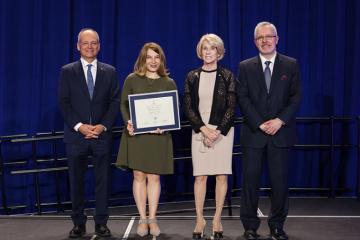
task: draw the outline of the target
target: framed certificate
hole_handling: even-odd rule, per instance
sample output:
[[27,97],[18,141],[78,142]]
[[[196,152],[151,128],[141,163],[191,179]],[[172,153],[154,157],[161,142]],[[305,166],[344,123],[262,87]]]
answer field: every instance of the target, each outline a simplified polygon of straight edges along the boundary
[[178,93],[176,89],[171,91],[166,91],[149,93],[128,95],[130,115],[131,120],[133,124],[134,130],[134,134],[148,133],[157,129],[158,128],[165,131],[180,129],[179,104],[178,97]]

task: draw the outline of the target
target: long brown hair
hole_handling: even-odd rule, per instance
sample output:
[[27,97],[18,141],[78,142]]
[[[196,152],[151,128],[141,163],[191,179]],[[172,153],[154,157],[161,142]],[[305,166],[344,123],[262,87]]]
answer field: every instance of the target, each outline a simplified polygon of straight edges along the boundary
[[144,44],[139,54],[134,66],[134,73],[139,74],[137,75],[143,76],[145,75],[147,71],[146,64],[146,58],[148,49],[150,49],[159,54],[160,58],[160,65],[158,70],[157,71],[158,75],[163,77],[169,75],[168,69],[167,71],[166,66],[166,60],[164,52],[160,45],[157,45],[159,44],[153,42],[149,42],[149,43]]

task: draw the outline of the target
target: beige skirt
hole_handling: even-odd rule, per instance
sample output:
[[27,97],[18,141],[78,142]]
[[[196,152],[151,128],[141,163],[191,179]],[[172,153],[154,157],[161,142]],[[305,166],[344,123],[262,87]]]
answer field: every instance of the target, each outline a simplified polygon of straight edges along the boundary
[[[214,147],[208,148],[210,147],[205,146],[203,142],[204,138],[201,132],[196,134],[193,130],[192,132],[192,152],[193,174],[194,176],[209,175],[213,175],[232,174],[232,158],[234,135],[234,128],[232,127],[226,136],[220,135],[219,139],[215,143]],[[207,125],[207,127],[214,129],[217,126]]]

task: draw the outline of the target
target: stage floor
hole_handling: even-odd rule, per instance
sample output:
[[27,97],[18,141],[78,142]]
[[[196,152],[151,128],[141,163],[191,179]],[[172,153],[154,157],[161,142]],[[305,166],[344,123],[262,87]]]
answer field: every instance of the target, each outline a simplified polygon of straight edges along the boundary
[[[291,240],[350,240],[348,239],[356,240],[360,239],[360,202],[352,198],[338,198],[334,199],[322,198],[291,198],[289,215],[285,225],[285,229]],[[34,240],[67,239],[68,233],[72,226],[69,216],[66,214],[45,214],[41,216],[18,215],[16,216],[0,216],[0,239],[5,240],[15,240],[19,239]],[[158,220],[162,233],[157,239],[172,239],[176,240],[191,239],[195,218],[194,202],[179,202],[175,203],[160,203]],[[120,207],[111,208],[111,214],[108,225],[113,234],[112,240],[125,239],[151,239],[150,236],[142,238],[136,236],[136,227],[138,219],[135,206]],[[229,239],[242,240],[243,228],[239,219],[239,198],[233,200],[233,216],[228,216],[228,210],[224,209],[223,215],[224,239]],[[261,198],[259,204],[259,209],[258,213],[261,218],[261,225],[258,231],[262,239],[268,239],[269,232],[266,221],[270,206],[269,198]],[[205,213],[207,222],[206,229],[206,239],[210,239],[211,227],[211,217],[213,213],[214,202],[210,200],[205,203],[206,208]],[[87,234],[83,239],[99,239],[93,236],[94,232],[94,224],[90,215],[87,225]]]

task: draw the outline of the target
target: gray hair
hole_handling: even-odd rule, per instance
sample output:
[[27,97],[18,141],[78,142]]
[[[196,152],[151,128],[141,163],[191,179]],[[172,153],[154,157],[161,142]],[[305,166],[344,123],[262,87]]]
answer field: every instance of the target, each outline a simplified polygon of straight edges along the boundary
[[82,29],[81,29],[78,35],[78,43],[80,43],[80,38],[82,33],[85,31],[89,30],[95,33],[96,37],[98,42],[100,42],[100,39],[98,34],[94,29],[90,28],[84,28]]
[[276,36],[277,36],[277,30],[274,24],[273,24],[269,22],[263,21],[264,22],[259,22],[256,26],[254,32],[254,38],[255,40],[257,36],[257,32],[260,27],[266,26],[270,26],[273,30]]

